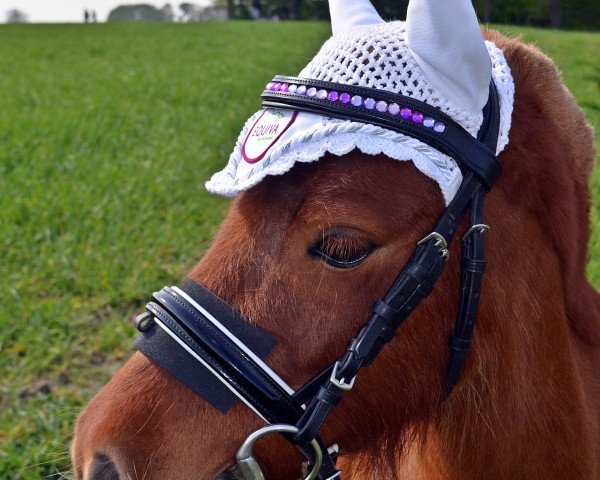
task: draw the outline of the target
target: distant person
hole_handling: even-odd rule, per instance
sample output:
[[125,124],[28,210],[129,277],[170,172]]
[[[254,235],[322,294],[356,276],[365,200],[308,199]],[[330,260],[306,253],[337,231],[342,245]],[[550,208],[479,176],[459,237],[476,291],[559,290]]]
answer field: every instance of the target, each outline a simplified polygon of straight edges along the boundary
[[90,19],[90,12],[86,9],[84,9],[84,23],[89,23]]
[[92,17],[91,15],[92,21],[93,23],[97,23],[97,13],[94,9],[92,12]]
[[258,20],[262,18],[262,4],[261,0],[253,0],[252,7],[252,17],[254,20]]

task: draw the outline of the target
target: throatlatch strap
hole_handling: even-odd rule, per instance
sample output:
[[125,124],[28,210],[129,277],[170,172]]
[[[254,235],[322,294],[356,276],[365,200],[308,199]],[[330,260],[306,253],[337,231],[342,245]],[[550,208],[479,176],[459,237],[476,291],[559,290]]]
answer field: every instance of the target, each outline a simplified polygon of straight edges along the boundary
[[485,259],[484,238],[487,226],[483,226],[483,202],[485,194],[481,191],[477,191],[474,195],[471,206],[471,227],[462,239],[462,257],[461,268],[460,297],[455,328],[450,335],[449,339],[450,355],[447,368],[446,388],[442,398],[446,399],[458,381],[468,352],[472,343],[472,334],[477,316],[482,282],[486,264]]
[[[484,224],[484,209],[485,191],[481,187],[475,191],[471,204],[471,218],[469,230],[462,237],[462,251],[460,297],[455,327],[449,338],[450,355],[447,367],[445,390],[442,394],[441,401],[445,400],[459,381],[467,355],[472,343],[472,336],[477,317],[481,294],[483,277],[486,268],[485,253],[485,235],[489,227]],[[489,100],[483,111],[484,119],[482,127],[478,133],[478,139],[487,145],[490,150],[495,151],[497,146],[499,127],[499,108],[497,95],[490,95]],[[496,89],[492,82],[492,90]]]

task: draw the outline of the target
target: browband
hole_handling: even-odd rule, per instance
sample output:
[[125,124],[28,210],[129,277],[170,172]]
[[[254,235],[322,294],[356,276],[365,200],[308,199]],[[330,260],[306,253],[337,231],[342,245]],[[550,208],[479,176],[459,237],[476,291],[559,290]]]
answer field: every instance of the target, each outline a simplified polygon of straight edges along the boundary
[[[399,326],[431,292],[450,255],[450,244],[466,212],[471,209],[470,227],[463,237],[460,301],[455,326],[449,338],[450,353],[444,389],[439,396],[441,402],[449,395],[458,381],[470,346],[480,298],[482,278],[485,269],[484,234],[490,228],[483,223],[483,199],[502,171],[502,167],[495,155],[500,119],[497,92],[492,81],[488,102],[483,111],[484,120],[476,139],[439,109],[408,97],[374,89],[293,77],[276,76],[262,94],[264,106],[297,110],[352,121],[372,124],[411,136],[455,159],[463,172],[463,180],[456,194],[430,233],[418,242],[416,249],[383,298],[373,305],[371,318],[351,341],[343,355],[295,392],[263,362],[276,341],[271,335],[253,325],[231,306],[188,278],[180,288],[166,287],[155,293],[144,314],[139,316],[136,325],[142,334],[135,343],[142,352],[224,413],[238,397],[267,423],[288,425],[286,437],[300,449],[311,462],[315,463],[315,455],[310,446],[314,438],[325,453],[319,431],[329,412],[339,401],[344,392],[351,389],[360,369],[370,364],[385,345],[393,339]],[[335,467],[335,455],[330,448],[324,456],[322,465],[315,465],[320,480],[339,478],[340,473]]]
[[[413,137],[455,159],[463,171],[471,169],[485,186],[489,190],[502,172],[502,167],[492,150],[472,136],[460,125],[442,111],[425,103],[406,96],[376,89],[303,78],[283,76],[275,76],[272,82],[267,85],[261,96],[265,107],[286,108],[330,117],[375,125]],[[496,88],[492,80],[490,87],[497,102]]]

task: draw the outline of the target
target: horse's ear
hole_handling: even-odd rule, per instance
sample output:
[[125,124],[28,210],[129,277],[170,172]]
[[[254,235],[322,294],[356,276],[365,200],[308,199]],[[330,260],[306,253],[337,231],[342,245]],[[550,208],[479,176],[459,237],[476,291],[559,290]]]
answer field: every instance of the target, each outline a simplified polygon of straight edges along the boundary
[[491,76],[491,63],[471,0],[410,0],[408,7],[406,25],[406,42],[417,62],[434,88],[454,104],[474,113],[481,111],[487,101]]
[[369,0],[329,0],[329,5],[331,18],[332,32],[334,36],[352,27],[364,25],[371,25],[384,22],[372,5]]

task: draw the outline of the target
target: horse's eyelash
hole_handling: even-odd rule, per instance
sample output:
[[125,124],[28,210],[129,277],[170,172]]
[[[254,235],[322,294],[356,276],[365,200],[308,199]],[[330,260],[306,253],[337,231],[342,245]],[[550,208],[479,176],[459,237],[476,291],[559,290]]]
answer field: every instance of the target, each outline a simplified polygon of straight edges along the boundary
[[317,247],[319,251],[333,258],[352,259],[372,250],[374,246],[371,242],[363,238],[357,236],[339,235],[334,234],[330,235],[325,235]]

